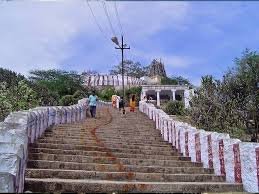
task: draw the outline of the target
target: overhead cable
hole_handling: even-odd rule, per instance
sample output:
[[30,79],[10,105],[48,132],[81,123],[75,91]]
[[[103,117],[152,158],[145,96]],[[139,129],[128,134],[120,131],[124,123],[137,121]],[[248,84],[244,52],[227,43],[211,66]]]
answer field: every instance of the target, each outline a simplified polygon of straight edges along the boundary
[[116,36],[116,34],[112,24],[110,16],[108,10],[106,6],[105,1],[101,1],[104,9],[105,14],[109,24],[111,30],[113,34],[113,36]]
[[121,35],[124,35],[122,26],[119,15],[117,7],[116,1],[114,1],[114,5],[116,16],[118,23],[121,33]]

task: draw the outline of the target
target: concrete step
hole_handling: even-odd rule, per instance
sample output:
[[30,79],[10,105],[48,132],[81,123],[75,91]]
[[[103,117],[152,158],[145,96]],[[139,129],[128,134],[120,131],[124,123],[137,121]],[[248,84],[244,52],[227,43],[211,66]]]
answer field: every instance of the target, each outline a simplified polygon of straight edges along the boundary
[[[60,145],[64,146],[69,145],[77,147],[79,146],[94,147],[103,147],[103,146],[111,148],[116,148],[135,149],[149,150],[162,151],[176,151],[176,149],[175,149],[169,145],[165,146],[161,146],[145,145],[146,144],[139,145],[125,144],[119,143],[121,144],[114,143],[110,144],[106,143],[100,143],[102,144],[95,142],[97,143],[91,143],[80,140],[76,142],[71,142],[67,141],[66,143],[62,143],[61,141],[46,141],[48,140],[42,141],[43,140],[39,141],[36,144],[47,144]],[[34,144],[33,144],[29,146],[34,147],[35,147],[35,144]],[[91,147],[90,149],[92,149]]]
[[[121,163],[111,164],[86,163],[70,162],[53,161],[41,160],[29,160],[28,163],[28,168],[34,168],[55,169],[64,169],[73,170],[102,171],[106,172],[109,171],[119,172],[124,171],[144,172],[147,173],[166,173],[173,174],[181,172],[187,172],[191,174],[190,170],[191,172],[195,167],[196,172],[202,172],[201,167],[191,163],[190,162],[180,163],[175,163],[175,166],[171,166],[169,167],[150,165],[151,166],[137,165],[122,165]],[[199,169],[201,171],[196,171]]]
[[[142,141],[131,139],[126,140],[118,139],[110,139],[98,138],[100,141],[105,142],[115,142],[133,144],[140,144],[138,143],[149,145],[169,145],[169,143],[164,141],[152,141],[145,139],[147,140],[140,140]],[[41,140],[43,139],[48,140],[59,140],[74,141],[83,140],[84,142],[95,143],[96,143],[96,139],[88,137],[82,137],[78,139],[79,138],[62,137],[42,137],[38,139]]]
[[118,134],[121,135],[130,136],[136,133],[140,135],[149,135],[151,134],[157,137],[161,136],[160,135],[160,130],[156,130],[147,128],[141,128],[141,130],[128,129],[124,131],[125,130],[116,130],[112,129],[112,130],[105,129],[99,128],[101,129],[97,129],[96,132],[99,135],[103,135],[110,134],[111,136],[118,135]]
[[171,145],[167,142],[163,141],[152,141],[147,139],[143,140],[139,141],[141,140],[130,139],[126,140],[116,139],[107,139],[101,138],[99,139],[103,142],[116,142],[120,143],[124,142],[122,143],[134,144],[138,144],[142,143],[140,144],[151,145]]
[[154,137],[153,134],[141,135],[135,134],[134,136],[134,134],[126,136],[124,135],[116,134],[118,135],[113,135],[107,134],[103,135],[97,134],[96,136],[100,138],[111,139],[130,139],[141,140],[146,139],[154,141],[162,141],[162,137],[160,136]]
[[[137,130],[133,130],[129,132],[125,132],[119,131],[114,132],[114,130],[110,130],[102,129],[104,130],[98,129],[100,130],[96,130],[96,134],[101,135],[107,135],[114,136],[118,135],[125,136],[131,136],[135,134],[137,134],[140,136],[144,136],[152,134],[154,138],[155,137],[160,137],[161,135],[159,131],[148,130],[144,131],[144,130],[139,131]],[[66,131],[57,129],[58,130],[56,130],[45,132],[46,135],[66,135],[70,136],[77,135],[91,135],[91,130],[79,130],[75,131],[73,128],[73,131],[69,130]]]
[[179,192],[183,193],[206,192],[227,192],[242,191],[242,184],[236,184],[212,182],[156,182],[146,182],[136,181],[132,182],[128,181],[115,181],[101,180],[81,179],[77,180],[73,179],[64,179],[50,178],[46,179],[26,178],[25,183],[25,190],[30,189],[34,191],[45,192],[80,192],[89,193],[104,192],[104,193],[117,191],[115,192],[138,193],[162,193],[169,192],[167,193]]
[[46,148],[53,149],[72,150],[79,150],[98,151],[107,151],[107,149],[112,152],[134,153],[151,154],[157,155],[155,154],[168,155],[174,154],[176,153],[173,149],[171,150],[162,150],[150,147],[150,150],[146,149],[129,149],[116,147],[112,148],[108,148],[96,146],[79,145],[63,144],[55,144],[41,143],[37,143],[35,144],[30,144],[30,147],[33,148]]
[[115,163],[115,160],[118,160],[124,164],[133,165],[139,165],[143,166],[143,165],[147,166],[152,165],[159,165],[171,167],[169,166],[174,166],[180,163],[184,165],[187,165],[184,163],[189,163],[196,166],[202,166],[202,164],[200,163],[191,163],[190,161],[182,160],[178,160],[178,157],[175,158],[175,160],[148,159],[128,158],[119,158],[115,156],[97,157],[90,156],[70,155],[64,155],[46,154],[38,153],[36,154],[29,154],[29,159],[32,160],[43,160],[56,161],[67,162],[88,163],[111,164]]
[[174,157],[178,157],[180,161],[181,160],[189,161],[190,159],[189,157],[185,157],[181,156],[180,157],[178,153],[172,154],[171,156],[165,155],[156,154],[158,155],[139,154],[124,153],[118,152],[113,152],[112,154],[109,152],[92,151],[76,150],[64,150],[58,149],[38,148],[28,148],[30,149],[29,151],[31,154],[36,153],[52,154],[59,155],[68,155],[91,156],[113,156],[125,158],[131,158],[150,159],[165,159],[170,160],[176,158]]
[[[104,139],[114,140],[112,139],[118,140],[122,140],[120,141],[131,139],[138,140],[140,142],[147,139],[150,141],[163,142],[162,137],[152,137],[152,135],[146,136],[117,136],[100,136],[95,135],[99,138]],[[86,136],[82,134],[83,135],[64,135],[48,134],[44,134],[43,138],[44,137],[62,138],[80,139],[82,138],[86,139],[86,138]],[[87,139],[92,140],[94,140],[95,139],[91,136],[87,136],[89,137]]]
[[[131,143],[115,141],[104,141],[100,140],[106,144],[104,145],[119,145],[124,146],[122,145],[139,146],[145,146],[162,147],[167,147],[171,148],[173,147],[169,144],[153,144],[135,143]],[[77,144],[77,146],[79,142],[78,140],[64,139],[56,140],[58,139],[50,138],[49,139],[43,138],[45,139],[40,139],[36,142],[39,143],[44,143],[61,144]],[[86,145],[95,145],[97,144],[96,141],[88,142],[90,141],[83,141],[83,144]]]
[[74,170],[70,170],[50,169],[26,169],[26,177],[31,178],[50,178],[73,179],[86,179],[109,180],[120,180],[141,181],[172,182],[207,182],[205,181],[221,182],[225,181],[224,176],[217,176],[210,174],[175,174],[153,173],[149,173],[127,172],[106,172],[94,171]]

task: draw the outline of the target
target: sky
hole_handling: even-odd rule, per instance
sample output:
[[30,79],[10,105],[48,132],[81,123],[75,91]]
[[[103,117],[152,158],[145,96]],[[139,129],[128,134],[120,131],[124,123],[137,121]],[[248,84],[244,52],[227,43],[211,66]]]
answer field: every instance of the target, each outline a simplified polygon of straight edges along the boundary
[[[120,37],[123,32],[125,42],[130,46],[130,50],[125,50],[125,58],[148,66],[153,59],[161,59],[169,76],[182,76],[189,79],[194,85],[199,85],[201,76],[209,74],[219,79],[230,68],[234,66],[234,59],[241,56],[243,51],[247,48],[259,52],[259,2],[253,1],[223,1],[219,2],[213,1],[151,1],[133,2],[128,1],[118,2],[110,1],[106,2],[100,1],[90,1],[89,4],[96,18],[96,23],[86,0],[33,0],[16,1],[0,1],[0,66],[23,74],[28,75],[30,70],[37,69],[54,69],[72,70],[80,72],[87,70],[96,70],[101,73],[107,73],[112,67],[120,62],[121,58],[120,50],[116,50],[114,45],[110,39],[114,36]],[[105,12],[106,7],[114,31],[111,28]],[[116,6],[122,29],[120,27],[118,17],[116,17]],[[101,28],[99,30],[97,22]]]

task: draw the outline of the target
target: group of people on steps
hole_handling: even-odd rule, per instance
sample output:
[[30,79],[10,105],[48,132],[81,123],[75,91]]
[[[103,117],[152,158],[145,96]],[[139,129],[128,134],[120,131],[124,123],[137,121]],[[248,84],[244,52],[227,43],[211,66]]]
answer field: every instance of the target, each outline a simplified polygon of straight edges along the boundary
[[[98,96],[97,96],[95,91],[92,91],[92,92],[88,99],[88,104],[90,109],[90,113],[92,118],[96,118],[96,109],[98,98]],[[132,96],[131,94],[130,103],[130,112],[135,112],[136,102],[136,97],[134,93]],[[125,103],[123,97],[120,97],[119,104],[119,111],[123,110],[124,112]]]

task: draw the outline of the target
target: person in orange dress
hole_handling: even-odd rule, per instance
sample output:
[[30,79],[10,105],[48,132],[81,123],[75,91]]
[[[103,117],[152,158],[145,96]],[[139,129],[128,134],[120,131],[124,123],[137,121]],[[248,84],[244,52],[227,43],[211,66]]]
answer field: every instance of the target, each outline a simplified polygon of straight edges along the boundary
[[135,110],[136,102],[135,95],[133,94],[130,100],[130,112],[134,112]]

